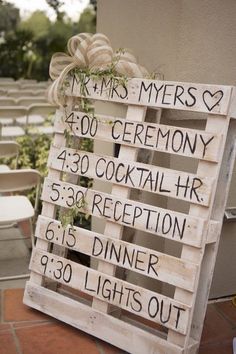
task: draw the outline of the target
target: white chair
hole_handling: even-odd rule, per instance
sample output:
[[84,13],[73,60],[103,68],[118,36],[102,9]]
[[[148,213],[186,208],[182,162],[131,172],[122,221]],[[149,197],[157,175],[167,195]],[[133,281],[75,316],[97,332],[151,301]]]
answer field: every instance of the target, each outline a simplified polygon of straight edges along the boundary
[[[15,166],[13,167],[17,168],[18,162],[18,158],[20,146],[17,142],[13,141],[0,141],[0,158],[8,158],[16,156],[15,157]],[[0,165],[0,172],[2,171],[6,171],[10,170],[9,166],[8,166],[4,164]]]
[[[43,96],[36,96],[38,97],[30,96],[23,96],[15,99],[16,104],[19,106],[25,106],[27,107],[33,104],[44,103],[48,103],[46,96],[45,95]],[[1,103],[1,98],[0,101]]]
[[3,96],[5,97],[0,97],[0,106],[12,106],[16,105],[16,102],[15,98],[11,97]]
[[3,89],[0,85],[0,95],[4,97],[8,95],[8,90],[7,89]]
[[12,97],[18,98],[28,96],[38,97],[39,96],[45,96],[45,89],[29,90],[30,89],[25,90],[19,89],[11,89],[13,90],[8,89],[7,94],[7,96]]
[[[20,117],[16,119],[16,122],[20,125],[28,126],[29,125],[40,125],[44,124],[45,118],[40,114],[30,114],[29,116],[29,111],[27,115],[27,116]],[[29,106],[36,104],[34,105],[45,103],[43,104],[48,104],[45,96],[40,97],[36,97],[32,96],[30,97],[22,97],[17,99],[17,104],[20,106],[31,107]]]
[[49,85],[49,82],[37,82],[35,83],[25,83],[21,85],[22,89],[27,90],[32,90],[47,89]]
[[28,79],[20,78],[22,79],[18,79],[17,82],[18,82],[22,85],[21,86],[25,84],[28,84],[37,83],[37,81],[33,79]]
[[28,111],[28,118],[30,121],[30,117],[35,115],[39,115],[43,117],[48,123],[47,125],[42,125],[33,127],[29,127],[28,132],[32,135],[43,134],[52,135],[54,131],[53,124],[53,120],[55,112],[57,108],[57,107],[52,105],[48,103],[41,103],[39,104],[33,104],[29,106]]
[[[27,116],[27,107],[21,106],[0,106],[0,117],[2,121],[3,122],[9,120],[9,118],[13,120],[13,125],[14,123],[15,119],[23,116]],[[25,131],[21,127],[15,126],[14,125],[8,126],[2,125],[5,123],[1,123],[0,134],[0,138],[3,139],[15,138],[20,136],[24,136],[25,135]]]
[[11,90],[11,89],[15,90],[20,88],[20,83],[19,83],[16,81],[3,81],[1,82],[0,83],[0,87],[4,89]]
[[1,83],[4,82],[2,83],[7,82],[14,82],[14,79],[11,77],[0,77],[0,83]]
[[[27,241],[31,240],[29,248],[34,247],[34,233],[33,220],[35,216],[35,212],[37,207],[39,193],[41,182],[41,176],[38,171],[34,170],[10,170],[12,171],[0,172],[0,193],[2,194],[0,197],[0,228],[3,229],[11,228],[15,223],[21,232],[22,237],[14,238],[7,238],[7,240],[18,241],[22,240]],[[20,192],[28,189],[36,186],[36,199],[34,208],[27,197],[23,195],[7,195],[5,194]],[[29,274],[25,274],[21,275],[13,275],[0,277],[0,281],[26,278]],[[1,242],[5,242],[4,238]]]
[[[0,97],[0,107],[9,106],[9,107],[16,106],[17,103],[16,102],[15,98],[4,96],[6,97]],[[1,118],[0,116],[0,124],[4,126],[11,125],[14,123],[14,119],[10,118]]]
[[[24,220],[28,220],[30,223],[30,236],[32,243],[32,247],[34,244],[34,238],[32,230],[32,220],[34,216],[37,211],[41,184],[41,174],[37,170],[29,169],[14,169],[16,170],[2,171],[0,173],[0,194],[1,192],[0,201],[0,226],[8,225],[13,222],[19,223]],[[36,194],[34,208],[27,197],[23,195],[15,195],[31,189],[35,187],[36,189]],[[14,203],[17,203],[18,208],[14,207]],[[29,235],[26,236],[29,238]]]

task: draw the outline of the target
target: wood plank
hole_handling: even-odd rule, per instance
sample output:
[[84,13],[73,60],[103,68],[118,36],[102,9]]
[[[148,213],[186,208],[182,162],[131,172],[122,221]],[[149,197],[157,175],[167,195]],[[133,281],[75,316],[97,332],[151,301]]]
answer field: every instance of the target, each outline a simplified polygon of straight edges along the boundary
[[[44,202],[43,201],[41,214],[50,217],[54,218],[56,214],[56,207],[52,203]],[[35,284],[42,285],[44,280],[42,276],[33,272],[31,272],[30,278],[31,282],[32,280]],[[38,239],[37,238],[35,247],[39,247],[41,249],[48,250],[50,246],[49,242],[45,240]],[[56,133],[53,139],[54,143],[62,146],[65,146],[65,137],[60,134]],[[49,168],[48,177],[58,179],[60,178],[61,172]]]
[[68,208],[76,208],[82,212],[106,219],[120,225],[124,225],[154,234],[183,243],[195,246],[200,247],[203,241],[203,232],[206,226],[206,220],[200,217],[193,217],[185,214],[164,209],[135,201],[133,201],[97,191],[68,183],[48,178],[45,178],[41,200]]
[[[42,208],[41,215],[43,215],[54,218],[56,214],[56,207],[53,203],[43,202],[42,204]],[[67,111],[71,111],[74,107],[74,100],[75,99],[71,98],[67,100],[67,107],[60,108],[60,109],[56,111],[55,116],[59,112],[63,111],[63,115],[68,113],[67,112]],[[59,134],[55,132],[55,134],[53,140],[54,144],[62,146],[66,146],[66,140],[64,135]],[[30,280],[39,285],[42,285],[44,282],[44,278],[40,275],[33,272],[31,272]],[[48,250],[50,246],[50,243],[46,241],[41,239],[37,239],[35,247],[39,247],[41,249]],[[60,171],[57,171],[49,168],[48,175],[48,177],[58,179],[60,179],[61,173]],[[64,253],[63,249],[62,248],[59,250],[55,250],[55,252]]]
[[91,115],[76,111],[70,111],[66,114],[63,114],[62,111],[57,111],[55,122],[55,131],[62,134],[66,130],[72,135],[105,141],[119,144],[147,149],[184,156],[211,161],[218,161],[218,157],[221,149],[221,134],[218,134],[195,129],[184,128],[152,123],[132,121],[133,120],[109,116],[95,114]]
[[[213,218],[218,225],[218,229],[215,232],[215,243],[213,244],[207,245],[202,263],[199,284],[197,291],[197,295],[196,304],[194,310],[191,332],[192,337],[199,343],[201,338],[206,310],[207,308],[207,301],[204,299],[208,299],[211,285],[212,277],[214,270],[217,255],[220,239],[221,229],[223,221],[224,213],[229,192],[236,154],[236,120],[231,120],[229,124],[229,128],[228,130],[226,144],[222,161],[217,188],[217,192],[214,201],[213,209],[211,217]],[[204,280],[208,278],[208,283]]]
[[156,354],[183,354],[183,349],[176,345],[170,343],[156,335],[139,328],[114,317],[108,315],[93,309],[77,301],[71,299],[58,293],[56,293],[47,289],[28,282],[25,289],[24,302],[25,304],[49,315],[90,334],[108,342],[132,354],[153,354],[154,350]]
[[236,119],[236,87],[234,86],[233,85],[232,94],[230,108],[229,115],[231,119]]
[[222,225],[220,222],[214,220],[210,220],[208,227],[208,229],[206,239],[206,244],[211,243],[213,243],[217,241],[217,236],[219,233],[221,229]]
[[[85,326],[91,321],[93,327],[97,314],[102,316],[96,324],[100,328],[95,330],[101,338],[111,342],[111,338],[102,332],[106,327],[100,324],[104,321],[114,328],[113,317],[103,313],[108,311],[108,304],[119,307],[140,316],[166,326],[169,330],[167,341],[150,342],[150,333],[145,337],[138,327],[131,326],[130,334],[137,344],[139,334],[142,338],[139,349],[134,348],[134,353],[172,353],[196,351],[196,342],[192,343],[191,336],[199,340],[199,320],[206,308],[201,309],[202,302],[206,303],[206,288],[209,282],[196,291],[200,274],[199,266],[203,258],[203,270],[209,277],[212,273],[212,253],[216,254],[215,244],[219,235],[219,222],[212,217],[213,200],[222,154],[229,117],[225,117],[228,111],[232,87],[137,79],[129,79],[127,87],[120,85],[116,79],[104,79],[95,82],[85,77],[85,85],[82,91],[77,76],[74,75],[66,92],[71,103],[75,96],[81,96],[81,91],[85,92],[86,98],[98,99],[129,104],[127,120],[107,117],[89,117],[81,112],[74,113],[71,105],[57,115],[56,126],[56,138],[51,152],[49,165],[50,169],[49,178],[45,179],[42,199],[44,200],[43,214],[51,218],[40,216],[36,232],[39,237],[31,259],[32,276],[27,288],[33,290],[25,295],[25,300],[49,314],[51,310],[57,318],[62,318],[79,328],[83,327],[89,333],[95,331]],[[98,251],[94,245],[94,239],[108,251],[111,244],[122,252],[129,246],[129,254],[139,255],[133,264],[126,265],[126,269],[136,270],[149,277],[152,270],[152,278],[176,284],[176,291],[173,299],[137,286],[114,277],[116,266],[120,266],[120,259],[113,253],[108,262],[102,254],[99,261],[98,271],[83,266],[67,260],[64,253],[69,248],[94,256],[94,252]],[[150,176],[142,185],[138,171],[143,165],[135,162],[138,146],[200,159],[197,175],[145,165]],[[158,108],[170,108],[209,114],[206,130],[201,132],[184,128],[168,127],[141,122],[146,109],[143,105]],[[128,244],[121,240],[124,225],[180,242],[184,245],[180,259],[135,245]],[[123,144],[118,160],[107,156],[100,156],[62,147],[65,141],[60,139],[65,129],[76,137],[85,136],[97,139],[104,136],[104,140]],[[69,226],[63,231],[60,223],[54,219],[57,205],[67,208],[74,208],[106,220],[105,236]],[[129,200],[130,188],[140,188],[173,197],[173,193],[179,198],[191,203],[189,215],[176,212]],[[40,286],[44,276],[57,282],[65,284],[94,296],[92,307],[79,308],[80,312],[77,317],[82,315],[76,324],[72,313],[78,307],[78,302],[71,304],[71,300],[56,293],[52,294]],[[95,178],[99,175],[114,184],[111,195],[83,188],[72,184],[78,174]],[[121,348],[122,335],[127,336],[126,323],[116,318],[118,333],[110,332],[113,341]],[[61,250],[62,257],[48,252],[51,242]],[[60,181],[61,171],[68,173],[72,179],[66,182]],[[88,159],[89,163],[87,170],[80,166],[80,161]],[[201,178],[202,186],[195,189],[194,178]],[[130,337],[122,348],[130,351]],[[198,327],[191,330],[195,302],[197,302],[193,325]],[[117,170],[109,176],[108,163]],[[152,183],[154,173],[158,187],[155,191]],[[121,172],[121,168],[133,170],[135,177],[129,172]],[[96,166],[102,161],[105,166],[96,171]],[[163,177],[162,188],[158,184],[161,173]],[[205,243],[212,243],[206,247],[206,261],[204,254]],[[61,308],[66,304],[65,312],[61,315]],[[150,265],[150,255],[156,266]],[[187,177],[192,184],[187,188]],[[39,304],[31,301],[37,297]],[[135,122],[137,112],[139,122]],[[69,154],[78,154],[72,158]],[[188,284],[181,288],[182,283]],[[191,271],[193,275],[190,283]]]
[[201,112],[213,114],[218,114],[227,115],[232,86],[222,86],[179,82],[154,80],[133,78],[127,80],[127,84],[121,85],[118,77],[113,79],[104,77],[100,80],[95,81],[90,77],[84,75],[84,80],[81,80],[76,73],[69,80],[68,87],[65,91],[66,96],[73,96],[84,97],[96,100],[102,100],[132,105],[138,105],[150,107],[176,109]]
[[172,300],[172,299],[157,293],[105,274],[53,254],[39,249],[34,249],[32,255],[30,265],[31,270],[70,287],[95,297],[108,303],[123,309],[154,322],[161,324],[178,332],[185,334],[188,326],[189,308],[183,304]]
[[[75,99],[73,98],[68,98],[65,107],[60,107],[59,112],[63,111],[63,114],[67,114],[67,112],[72,110],[73,108],[74,110],[75,103]],[[64,247],[53,244],[51,250],[54,254],[62,256],[66,258],[67,256],[67,249]],[[77,184],[78,182],[79,177],[78,176],[67,173],[63,175],[64,180],[70,183],[72,183]],[[78,148],[80,141],[81,140],[76,137],[71,137],[70,139],[70,143],[72,147],[74,147]],[[58,284],[56,282],[52,282],[51,280],[50,284],[47,278],[47,284],[44,285],[51,288],[50,289],[56,290]],[[63,136],[63,140],[58,144],[61,146],[65,146],[69,143],[66,138],[64,134]],[[59,135],[61,139],[62,138],[60,134],[55,134],[55,136],[53,141],[56,145],[59,142],[55,139]],[[59,212],[62,216],[64,211],[62,207]],[[49,168],[49,173],[55,172],[54,170]],[[60,179],[62,174],[61,173],[55,178]],[[56,209],[54,205],[54,212],[56,212]],[[42,214],[45,215],[43,212],[42,210]]]
[[144,275],[185,289],[190,291],[194,290],[195,279],[197,271],[197,265],[181,260],[178,258],[153,250],[110,237],[81,228],[69,225],[64,229],[59,221],[41,216],[39,216],[35,233],[36,237],[43,239],[70,249],[110,263],[136,272]]
[[[123,234],[124,230],[124,225],[120,224],[107,220],[105,224],[104,235],[111,235],[115,239],[122,239]],[[128,106],[126,114],[126,119],[130,119],[139,122],[143,122],[145,119],[147,111],[147,107]],[[122,160],[127,159],[130,161],[136,161],[138,157],[138,150],[136,147],[128,146],[120,146],[118,157]],[[125,198],[129,198],[131,192],[130,188],[117,185],[113,185],[111,192],[114,196]],[[103,273],[111,275],[116,275],[116,267],[108,263],[103,261],[99,261],[97,268],[97,270]],[[93,308],[106,313],[110,311],[112,312],[112,306],[108,306],[106,302],[94,298],[92,305]],[[159,118],[161,114],[161,110],[157,110],[157,118]]]
[[[213,130],[217,133],[221,132],[223,134],[222,149],[220,159],[218,164],[213,164],[209,162],[203,161],[199,162],[197,171],[199,173],[214,177],[218,182],[219,173],[222,160],[228,127],[229,121],[229,116],[223,117],[219,115],[215,116],[209,115],[207,121],[206,127],[206,131],[213,131]],[[194,260],[196,262],[202,263],[204,257],[205,247],[201,249],[197,249],[190,246],[185,246],[184,244],[182,251],[181,258],[184,259]],[[197,289],[195,293],[191,294],[182,289],[177,288],[175,292],[174,298],[179,301],[183,301],[189,304],[191,303],[193,305],[191,313],[191,318],[193,318],[193,314],[194,308],[197,298]],[[179,335],[171,330],[169,331],[168,336],[168,340],[178,345],[185,346],[189,343],[191,331],[191,327],[189,327],[186,336]],[[189,214],[194,216],[205,215],[209,221],[212,217],[213,203],[213,199],[208,209],[203,210],[202,206],[192,205],[191,204]],[[196,284],[196,290],[198,287],[200,276],[200,272]],[[209,278],[204,281],[209,284],[210,280]],[[222,190],[218,192],[225,194],[226,191]],[[206,297],[203,302],[206,303],[208,299]],[[213,189],[216,190],[216,183]],[[208,275],[210,273],[207,271]],[[198,290],[201,292],[201,289]]]
[[104,181],[151,192],[194,203],[207,206],[210,201],[211,191],[214,180],[210,178],[160,167],[152,166],[147,164],[123,160],[109,156],[101,155],[63,147],[59,148],[51,146],[48,162],[48,167],[58,170]]

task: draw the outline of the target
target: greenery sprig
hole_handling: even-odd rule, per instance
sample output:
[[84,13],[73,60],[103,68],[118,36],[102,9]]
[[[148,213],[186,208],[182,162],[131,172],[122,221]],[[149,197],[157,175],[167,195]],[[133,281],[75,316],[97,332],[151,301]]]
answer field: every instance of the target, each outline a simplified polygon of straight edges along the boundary
[[[67,107],[66,102],[66,91],[70,84],[70,80],[73,75],[76,75],[80,83],[80,90],[82,97],[80,97],[77,103],[79,110],[86,113],[92,118],[94,117],[94,107],[91,101],[86,96],[86,81],[88,78],[95,82],[98,82],[103,79],[110,79],[116,82],[117,86],[127,87],[128,77],[124,75],[120,75],[116,70],[116,66],[120,59],[122,54],[124,54],[125,50],[121,48],[117,52],[110,64],[107,68],[103,69],[83,68],[76,68],[68,74],[68,78],[64,80],[63,84],[61,88],[61,94],[63,97],[65,102],[64,109],[66,110]],[[91,215],[83,213],[86,208],[86,200],[80,200],[79,203],[75,203],[70,209],[62,209],[59,213],[59,218],[64,228],[69,224],[74,225],[76,219],[81,221],[81,217],[88,221]],[[72,146],[73,137],[76,135],[71,124],[71,127],[64,129],[64,136],[66,140],[66,146]],[[92,146],[91,139],[84,138],[85,144],[84,148],[88,151],[92,151]],[[103,124],[112,124],[112,121],[104,121]],[[88,179],[88,186],[92,184],[90,179]]]
[[85,218],[87,220],[89,219],[90,215],[86,213],[84,216],[83,212],[86,212],[87,207],[87,203],[86,198],[87,190],[84,195],[75,203],[74,204],[70,209],[66,210],[61,208],[59,212],[59,220],[60,220],[63,227],[64,228],[65,228],[70,224],[73,228],[75,220],[76,218],[77,220],[79,215],[80,219],[79,222],[82,223],[81,220],[82,222],[81,218]]
[[[86,98],[86,83],[88,78],[94,82],[98,82],[104,79],[113,81],[117,86],[121,86],[127,89],[128,77],[124,75],[120,75],[117,71],[116,67],[121,57],[126,52],[121,47],[116,53],[110,64],[105,69],[83,68],[76,68],[69,73],[66,80],[65,79],[61,88],[61,95],[63,96],[65,113],[67,109],[66,98],[66,91],[70,85],[70,80],[75,74],[80,83],[80,92],[82,96],[77,100],[77,109],[87,114],[89,117],[94,118],[94,107],[90,99]],[[80,211],[86,206],[82,200],[79,204],[77,203],[69,209],[64,209],[59,213],[59,217],[64,227],[65,227],[69,224],[74,225],[75,220],[84,225],[84,221],[90,221],[91,216]],[[69,147],[73,146],[73,142],[76,135],[73,129],[72,123],[69,127],[64,130],[64,136],[66,140],[66,146]],[[82,150],[91,151],[93,150],[93,140],[86,138],[82,138],[80,147]],[[87,187],[92,185],[92,180],[81,176],[80,183]],[[113,120],[106,120],[98,119],[99,122],[103,124],[113,124]],[[159,75],[156,71],[150,75],[149,79],[156,79]],[[108,87],[104,92],[109,89]]]

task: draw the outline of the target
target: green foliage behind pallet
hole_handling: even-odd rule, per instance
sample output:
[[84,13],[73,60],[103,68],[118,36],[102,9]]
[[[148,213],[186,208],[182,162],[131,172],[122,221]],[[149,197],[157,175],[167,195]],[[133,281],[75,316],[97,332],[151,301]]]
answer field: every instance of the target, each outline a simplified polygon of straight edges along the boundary
[[92,5],[88,6],[81,15],[79,20],[74,22],[58,9],[62,5],[60,1],[56,1],[59,6],[55,6],[55,1],[48,1],[58,16],[55,21],[51,21],[43,11],[39,10],[35,11],[27,18],[21,19],[19,10],[14,5],[7,2],[6,0],[0,1],[0,76],[6,77],[34,79],[39,81],[43,81],[48,79],[49,64],[52,56],[55,52],[65,51],[68,38],[76,34],[84,32],[96,33],[96,14]]
[[[26,135],[17,139],[17,141],[20,145],[20,151],[18,159],[18,168],[28,168],[37,169],[41,174],[43,178],[47,176],[48,172],[47,165],[48,156],[51,142],[52,142],[52,138],[44,134],[36,136]],[[90,230],[91,221],[91,217],[86,216],[82,213],[78,213],[74,222],[75,226],[77,224]],[[92,152],[93,148],[92,140],[88,139],[81,139],[81,149]],[[0,164],[7,164],[11,169],[15,169],[15,158],[6,158],[4,159],[0,159]],[[85,177],[80,177],[80,184],[85,187],[91,187],[92,180]],[[27,193],[27,195],[31,201],[34,206],[36,193],[35,188]],[[40,213],[42,205],[40,200],[38,211]]]

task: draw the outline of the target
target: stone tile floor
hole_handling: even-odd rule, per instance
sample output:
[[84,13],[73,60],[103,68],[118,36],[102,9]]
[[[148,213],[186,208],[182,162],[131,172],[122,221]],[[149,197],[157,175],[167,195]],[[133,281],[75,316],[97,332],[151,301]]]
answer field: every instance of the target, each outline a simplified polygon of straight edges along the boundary
[[[0,354],[121,354],[125,352],[72,327],[28,307],[24,305],[22,301],[25,283],[26,279],[0,282]],[[234,337],[236,337],[236,309],[230,300],[227,301],[223,300],[208,305],[199,354],[233,354],[232,343]],[[9,236],[5,230],[0,230],[0,239],[5,246],[0,248],[0,276],[18,274],[27,274],[30,252],[24,242],[14,241],[8,241]],[[17,239],[19,236],[15,228],[9,230],[10,235]]]
[[[26,306],[22,302],[23,293],[24,289],[0,289],[0,354],[120,354],[124,352],[102,341],[97,339],[41,313]],[[236,337],[236,309],[230,300],[208,304],[207,312],[199,354],[232,354],[232,343],[233,337]]]
[[[31,253],[27,244],[24,240],[19,239],[23,236],[15,226],[10,228],[0,228],[0,278],[2,277],[18,275],[29,274],[29,262]],[[9,288],[20,288],[24,287],[25,279],[21,279],[17,280],[15,279],[11,281],[0,281],[0,289]]]

